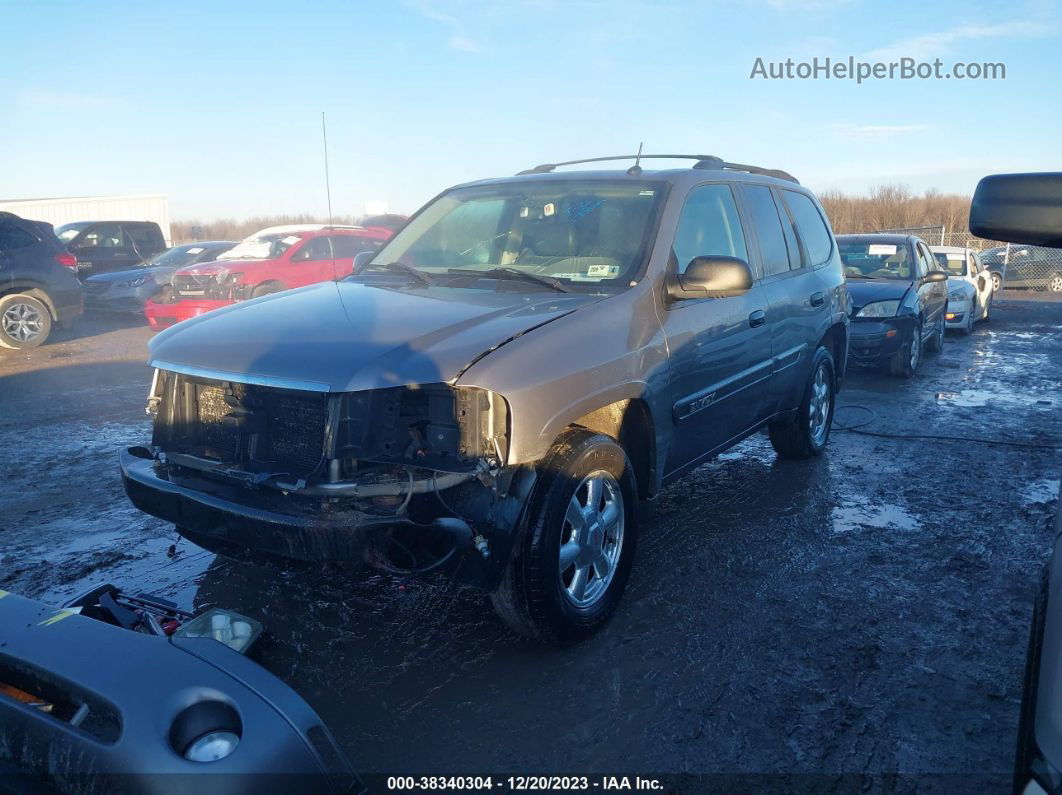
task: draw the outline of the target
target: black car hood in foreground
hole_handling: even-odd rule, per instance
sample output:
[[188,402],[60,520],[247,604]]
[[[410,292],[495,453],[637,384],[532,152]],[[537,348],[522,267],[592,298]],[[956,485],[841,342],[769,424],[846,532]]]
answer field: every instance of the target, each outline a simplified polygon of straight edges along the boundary
[[905,279],[872,279],[848,278],[847,287],[851,300],[853,308],[858,309],[869,303],[884,300],[901,300],[912,285],[912,281]]
[[149,345],[153,365],[167,370],[218,377],[228,374],[236,381],[318,391],[344,392],[412,384],[453,381],[478,357],[518,335],[602,298],[598,295],[427,287],[385,287],[347,281],[323,283],[230,306],[174,326],[155,337]]

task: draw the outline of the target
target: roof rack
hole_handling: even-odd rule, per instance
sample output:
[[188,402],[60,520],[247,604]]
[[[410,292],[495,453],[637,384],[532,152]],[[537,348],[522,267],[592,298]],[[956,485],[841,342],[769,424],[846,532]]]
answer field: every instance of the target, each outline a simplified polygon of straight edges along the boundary
[[552,163],[541,164],[518,173],[518,175],[549,173],[559,167],[579,164],[621,160],[656,159],[672,159],[695,160],[694,169],[713,170],[732,170],[776,178],[799,184],[797,179],[784,170],[762,168],[757,166],[727,162],[716,156],[692,154],[632,154],[628,155],[600,157]]

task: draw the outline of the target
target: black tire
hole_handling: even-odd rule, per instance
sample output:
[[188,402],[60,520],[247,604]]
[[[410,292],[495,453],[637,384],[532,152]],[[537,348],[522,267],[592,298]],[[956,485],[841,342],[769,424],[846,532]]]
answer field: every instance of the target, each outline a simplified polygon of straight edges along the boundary
[[252,298],[256,298],[276,293],[282,291],[283,287],[274,283],[265,283],[255,287],[252,291],[251,296]]
[[[828,349],[820,346],[813,355],[811,373],[797,415],[790,421],[782,423],[771,423],[768,427],[768,435],[778,456],[785,459],[806,459],[821,455],[827,445],[833,418],[836,386],[835,367],[833,358]],[[819,402],[822,398],[819,389],[823,384],[827,388],[825,408]]]
[[945,315],[947,311],[945,307],[945,311],[941,313],[931,336],[925,342],[925,350],[932,353],[939,353],[943,350],[945,333]]
[[[912,328],[909,338],[903,343],[898,351],[889,359],[888,365],[889,373],[897,377],[912,378],[921,362],[921,335],[922,325],[920,319]],[[915,346],[914,351],[911,346]]]
[[[612,438],[576,428],[563,434],[539,466],[539,479],[531,495],[513,557],[497,590],[490,595],[496,614],[514,631],[546,644],[559,645],[581,641],[598,631],[613,614],[626,586],[635,552],[637,536],[637,488],[632,468],[624,451]],[[584,483],[594,473],[610,477],[601,481],[608,500],[611,493],[621,543],[613,546],[615,557],[609,577],[600,577],[596,564],[587,564],[583,582],[597,582],[601,590],[590,605],[578,606],[568,588],[574,587],[578,561],[573,561],[569,569],[561,571],[561,545],[565,534],[570,534],[566,548],[580,531],[568,520],[570,504],[590,494]],[[593,530],[587,530],[580,555],[600,538],[602,554],[608,549],[607,524],[598,517]],[[615,506],[615,495],[620,494],[622,505]]]
[[971,309],[967,317],[964,325],[961,329],[962,334],[967,336],[973,333],[975,319],[978,309],[977,304],[975,299],[971,307]]
[[38,347],[46,341],[52,330],[52,320],[49,310],[41,300],[29,295],[17,293],[0,297],[0,347],[22,350]]
[[993,300],[994,294],[990,294],[985,304],[984,310],[984,314],[982,320],[986,322],[990,320],[991,305]]

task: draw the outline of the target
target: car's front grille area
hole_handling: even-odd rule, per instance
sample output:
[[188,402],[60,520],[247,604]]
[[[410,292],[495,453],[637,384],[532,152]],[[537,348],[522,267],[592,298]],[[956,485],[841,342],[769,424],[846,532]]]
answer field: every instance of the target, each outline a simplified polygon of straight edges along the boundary
[[217,297],[220,293],[220,288],[213,275],[191,275],[175,274],[172,279],[172,286],[175,293],[192,297]]
[[279,389],[160,372],[160,401],[155,421],[154,444],[165,452],[187,454],[214,461],[224,466],[258,472],[282,473],[300,476],[310,474],[321,464],[325,453],[328,418],[328,396],[321,393]]
[[82,288],[85,294],[95,296],[101,295],[107,292],[111,284],[104,282],[99,282],[87,281],[82,284]]

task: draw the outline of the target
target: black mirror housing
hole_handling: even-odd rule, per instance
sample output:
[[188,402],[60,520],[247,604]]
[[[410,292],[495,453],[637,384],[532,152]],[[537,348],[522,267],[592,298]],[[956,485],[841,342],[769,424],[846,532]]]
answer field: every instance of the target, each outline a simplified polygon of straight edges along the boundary
[[948,272],[940,270],[928,271],[923,281],[927,283],[938,282],[944,282],[948,280],[950,274]]
[[696,257],[690,261],[684,273],[669,275],[667,282],[668,295],[675,300],[711,297],[719,298],[740,295],[752,288],[753,276],[750,266],[745,260],[734,257],[713,255]]
[[971,233],[986,239],[1055,247],[1062,246],[1062,172],[1000,174],[984,177],[978,183],[971,204],[969,225]]

